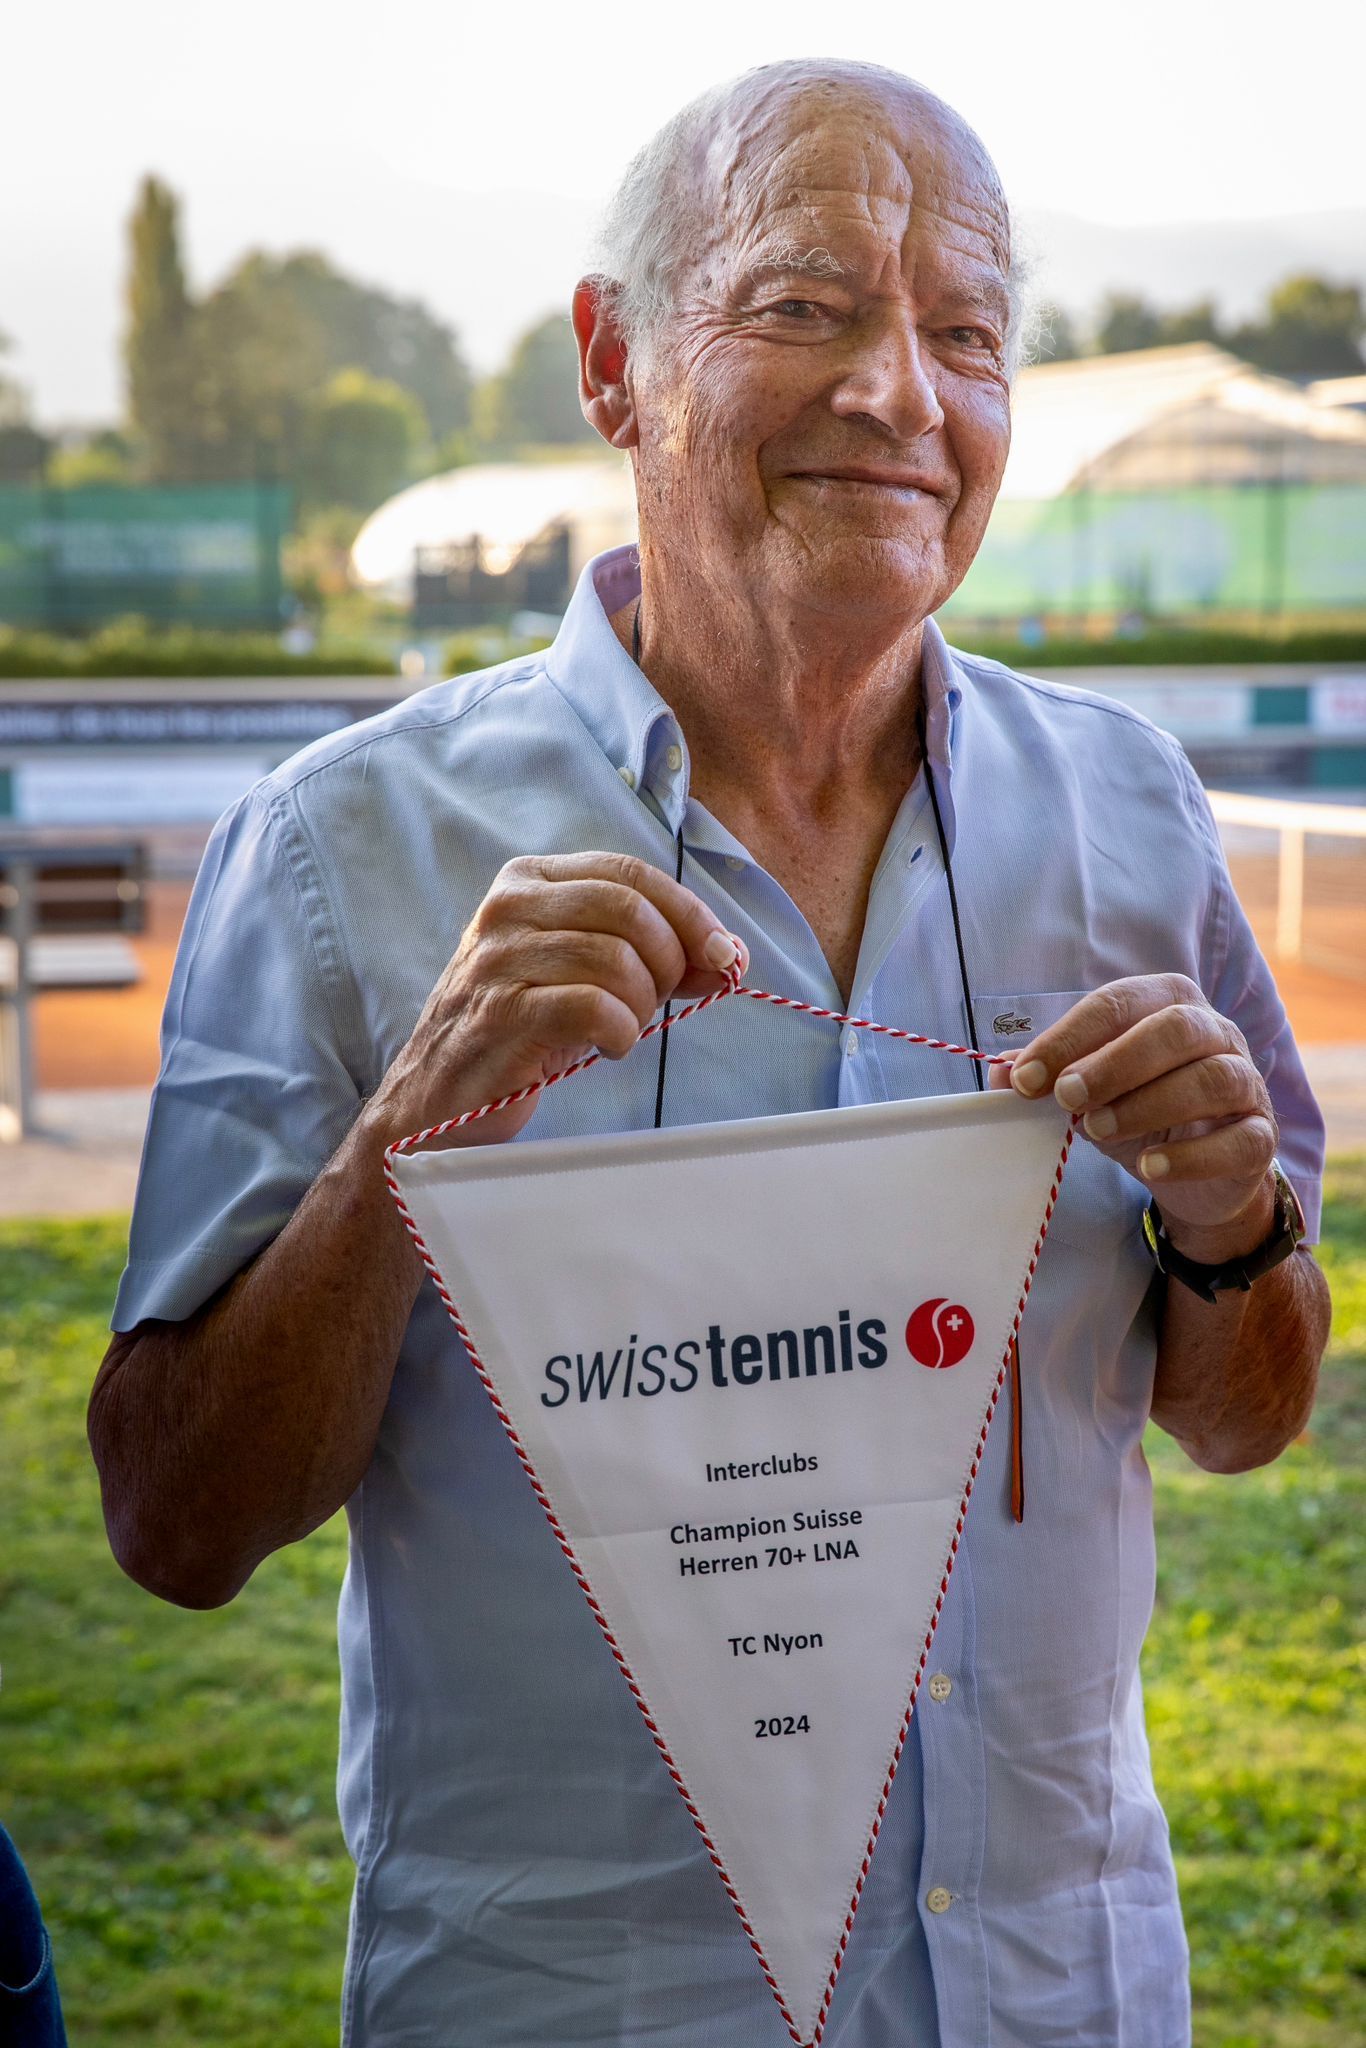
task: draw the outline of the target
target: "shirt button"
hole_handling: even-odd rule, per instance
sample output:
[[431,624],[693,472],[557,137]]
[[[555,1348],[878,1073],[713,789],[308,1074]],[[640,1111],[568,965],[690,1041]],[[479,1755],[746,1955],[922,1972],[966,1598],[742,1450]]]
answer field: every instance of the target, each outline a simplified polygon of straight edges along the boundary
[[666,759],[669,770],[676,772],[683,766],[683,755],[681,747],[676,744],[670,744],[667,750]]
[[745,863],[743,859],[736,856],[725,856],[725,863],[728,869],[737,872],[741,871],[745,867]]
[[948,1699],[952,1692],[952,1681],[948,1675],[943,1673],[934,1673],[929,1680],[929,1692],[932,1699],[941,1702]]
[[858,1050],[858,1033],[851,1027],[845,1034],[844,1050],[846,1057],[854,1057]]
[[926,1904],[929,1910],[936,1914],[941,1914],[949,1909],[952,1902],[952,1895],[947,1889],[941,1886],[937,1886],[930,1889],[926,1896]]
[[628,766],[621,766],[618,771],[619,777],[628,789],[634,790],[636,783],[636,777],[633,770]]

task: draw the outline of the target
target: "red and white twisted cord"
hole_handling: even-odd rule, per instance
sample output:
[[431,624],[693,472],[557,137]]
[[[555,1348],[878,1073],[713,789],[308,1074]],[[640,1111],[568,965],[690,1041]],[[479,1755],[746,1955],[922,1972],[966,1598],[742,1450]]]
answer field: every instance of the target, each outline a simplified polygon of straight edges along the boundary
[[[637,1044],[673,1027],[734,994],[835,1023],[933,1050],[964,1056],[985,1066],[1010,1066],[1010,1055],[987,1054],[970,1047],[829,1009],[744,984],[737,969],[723,987],[650,1024],[641,1031]],[[604,1056],[597,1050],[569,1065],[522,1088],[398,1140],[386,1153],[386,1158],[409,1153],[441,1137],[505,1109],[527,1101],[562,1080],[586,1071]]]

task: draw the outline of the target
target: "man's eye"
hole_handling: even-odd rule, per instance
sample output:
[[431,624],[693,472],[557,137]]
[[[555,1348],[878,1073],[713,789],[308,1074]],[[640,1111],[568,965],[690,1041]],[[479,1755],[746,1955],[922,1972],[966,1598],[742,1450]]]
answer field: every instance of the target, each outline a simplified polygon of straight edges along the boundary
[[993,336],[986,331],[972,327],[956,327],[949,330],[949,336],[956,344],[985,350],[990,352],[995,350],[996,344]]
[[769,309],[783,316],[800,320],[820,318],[827,310],[817,302],[794,298],[777,302]]

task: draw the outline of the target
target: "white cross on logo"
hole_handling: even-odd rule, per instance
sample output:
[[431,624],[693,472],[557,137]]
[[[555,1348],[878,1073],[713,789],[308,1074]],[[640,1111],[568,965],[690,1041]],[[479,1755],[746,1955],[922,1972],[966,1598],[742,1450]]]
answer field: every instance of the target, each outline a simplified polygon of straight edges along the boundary
[[946,1324],[947,1328],[955,1332],[962,1327],[963,1318],[956,1313],[946,1319]]

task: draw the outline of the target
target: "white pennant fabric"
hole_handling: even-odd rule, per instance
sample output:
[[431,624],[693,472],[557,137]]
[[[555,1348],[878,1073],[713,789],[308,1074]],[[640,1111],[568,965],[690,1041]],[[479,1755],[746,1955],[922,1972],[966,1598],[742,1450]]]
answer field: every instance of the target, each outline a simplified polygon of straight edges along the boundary
[[942,1602],[992,1412],[1067,1157],[1072,1126],[1056,1106],[994,1091],[655,1132],[433,1151],[407,1140],[387,1161],[395,1194],[750,1937],[795,2042],[818,2044]]

